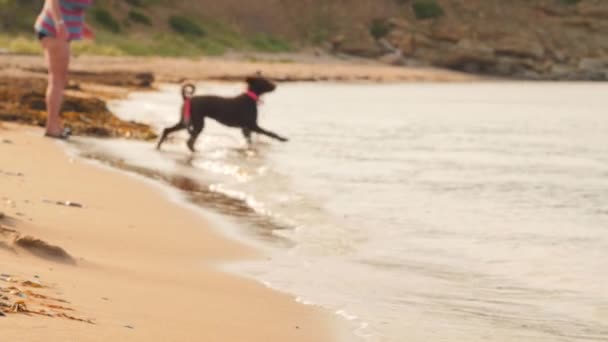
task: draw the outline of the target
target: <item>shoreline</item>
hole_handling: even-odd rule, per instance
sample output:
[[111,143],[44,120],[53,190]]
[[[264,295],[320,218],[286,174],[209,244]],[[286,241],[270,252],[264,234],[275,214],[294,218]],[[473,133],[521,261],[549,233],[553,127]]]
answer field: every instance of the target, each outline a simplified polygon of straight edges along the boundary
[[[70,67],[70,79],[65,93],[63,113],[66,124],[71,127],[75,135],[102,137],[120,137],[129,139],[152,140],[157,138],[156,133],[147,125],[119,119],[107,107],[107,100],[124,99],[133,91],[152,91],[162,84],[174,84],[189,81],[193,82],[214,81],[242,82],[245,78],[260,71],[268,78],[277,82],[333,82],[348,83],[445,82],[471,82],[484,80],[478,76],[434,68],[398,67],[354,58],[342,59],[330,56],[320,57],[301,53],[282,55],[233,55],[220,58],[214,57],[195,59],[179,58],[83,56],[73,58]],[[0,120],[15,122],[42,127],[46,119],[44,100],[47,74],[43,56],[23,55],[0,55]]]
[[[31,313],[19,313],[0,318],[3,336],[20,340],[34,340],[41,338],[75,339],[85,341],[117,339],[129,341],[168,340],[287,341],[338,341],[342,323],[334,315],[320,308],[297,303],[295,297],[275,291],[257,282],[220,271],[219,263],[263,257],[261,252],[229,239],[204,223],[200,215],[167,198],[165,192],[116,170],[107,170],[86,160],[69,156],[65,148],[41,137],[40,130],[4,123],[0,129],[2,138],[0,160],[4,174],[0,175],[0,185],[3,189],[3,205],[0,210],[5,216],[0,222],[5,231],[0,236],[0,253],[4,262],[0,273],[12,277],[12,281],[0,280],[0,289],[12,284],[24,292],[43,296],[26,295],[24,301]],[[63,249],[73,262],[54,258],[44,249],[34,250],[15,243],[18,237],[30,236]],[[71,207],[47,202],[42,200],[74,201],[84,207]],[[52,307],[53,300],[47,298],[61,299],[65,310]],[[43,287],[28,288],[26,281],[38,283]],[[42,317],[37,310],[44,310],[55,317]],[[31,153],[40,153],[42,157],[32,160]],[[46,171],[36,167],[40,162],[46,166]],[[148,212],[163,213],[149,218]],[[76,318],[90,323],[73,322]]]

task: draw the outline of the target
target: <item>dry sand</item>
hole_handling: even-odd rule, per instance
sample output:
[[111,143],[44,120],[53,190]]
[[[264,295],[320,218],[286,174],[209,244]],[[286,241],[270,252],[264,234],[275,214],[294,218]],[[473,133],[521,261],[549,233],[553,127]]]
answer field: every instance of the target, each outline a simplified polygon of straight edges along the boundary
[[[21,300],[30,313],[10,313],[0,319],[1,341],[316,341],[336,341],[339,322],[333,315],[317,308],[296,303],[292,297],[271,290],[257,283],[218,271],[217,263],[260,257],[259,252],[222,237],[207,224],[199,214],[170,201],[163,190],[116,171],[98,167],[67,155],[61,142],[44,138],[40,129],[4,124],[0,128],[0,212],[5,213],[0,224],[0,301],[10,305]],[[51,202],[68,200],[83,204],[83,208],[60,205]],[[55,317],[41,315],[42,311]]]
[[[408,82],[424,81],[433,82],[465,82],[479,80],[478,76],[442,69],[393,66],[371,61],[352,59],[345,60],[331,57],[317,58],[305,55],[291,55],[283,57],[253,56],[223,57],[190,59],[186,58],[138,57],[106,57],[84,56],[72,58],[70,67],[72,71],[97,72],[117,71],[140,72],[153,72],[158,82],[180,82],[184,80],[240,80],[261,70],[265,76],[284,81],[329,81]],[[40,71],[45,67],[43,57],[37,56],[0,55],[0,74],[14,75],[16,71],[25,69]]]

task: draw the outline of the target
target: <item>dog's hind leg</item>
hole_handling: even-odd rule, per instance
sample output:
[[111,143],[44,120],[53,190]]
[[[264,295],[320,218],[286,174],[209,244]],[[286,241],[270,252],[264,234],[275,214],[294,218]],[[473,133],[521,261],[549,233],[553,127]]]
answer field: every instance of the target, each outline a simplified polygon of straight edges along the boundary
[[202,131],[204,127],[204,120],[200,126],[201,127],[193,126],[195,125],[189,127],[191,127],[190,131],[189,129],[190,137],[187,142],[187,145],[191,152],[195,152],[195,150],[194,145],[198,137]]
[[257,133],[265,135],[275,139],[283,142],[287,142],[289,140],[286,138],[282,137],[275,133],[270,131],[265,130],[262,128],[256,125],[255,127],[251,128],[252,131]]
[[161,146],[164,141],[168,135],[172,133],[186,128],[186,126],[181,120],[179,123],[171,127],[165,128],[158,143],[157,144],[156,149],[160,149]]

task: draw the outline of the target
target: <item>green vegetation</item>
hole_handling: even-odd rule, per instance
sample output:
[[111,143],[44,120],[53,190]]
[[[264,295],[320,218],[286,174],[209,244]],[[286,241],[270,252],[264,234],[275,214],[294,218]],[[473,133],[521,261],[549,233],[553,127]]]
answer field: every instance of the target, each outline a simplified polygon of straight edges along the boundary
[[184,16],[174,15],[169,18],[168,22],[170,27],[176,32],[182,35],[187,36],[201,36],[205,35],[205,31],[195,22]]
[[268,52],[284,52],[292,50],[288,43],[280,39],[266,35],[262,34],[258,34],[252,38],[250,42],[252,46],[258,50]]
[[140,0],[125,0],[125,2],[132,6],[139,7],[143,7],[143,2]]
[[560,3],[563,5],[574,5],[579,3],[581,1],[579,0],[559,0],[559,4]]
[[42,48],[39,42],[32,35],[29,39],[21,36],[15,37],[11,37],[4,35],[0,35],[0,47],[12,53],[25,54],[25,55],[36,54],[42,54]]
[[438,3],[433,0],[420,0],[416,1],[412,4],[415,15],[417,19],[427,19],[436,18],[444,15],[444,11]]
[[390,33],[391,28],[389,23],[384,19],[374,19],[371,24],[369,30],[371,35],[377,40],[383,38]]
[[99,7],[92,8],[92,17],[94,18],[95,22],[102,26],[105,29],[110,31],[114,33],[119,33],[121,30],[119,22],[114,18],[110,12],[103,8]]
[[149,17],[142,13],[136,10],[130,10],[128,13],[128,18],[133,22],[149,26],[151,25],[151,21]]

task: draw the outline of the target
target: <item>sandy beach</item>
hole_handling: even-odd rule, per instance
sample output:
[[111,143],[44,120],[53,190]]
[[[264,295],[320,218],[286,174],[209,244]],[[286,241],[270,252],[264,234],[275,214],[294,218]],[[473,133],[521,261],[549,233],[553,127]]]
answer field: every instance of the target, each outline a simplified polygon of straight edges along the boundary
[[221,272],[217,267],[218,263],[262,257],[259,252],[220,236],[199,214],[169,200],[163,190],[123,174],[69,156],[61,142],[45,139],[39,129],[3,123],[0,127],[0,210],[3,214],[0,220],[0,308],[5,314],[0,319],[3,340],[28,341],[337,341],[337,318],[317,308],[299,304],[291,297],[271,290],[258,283]]

